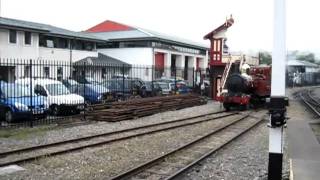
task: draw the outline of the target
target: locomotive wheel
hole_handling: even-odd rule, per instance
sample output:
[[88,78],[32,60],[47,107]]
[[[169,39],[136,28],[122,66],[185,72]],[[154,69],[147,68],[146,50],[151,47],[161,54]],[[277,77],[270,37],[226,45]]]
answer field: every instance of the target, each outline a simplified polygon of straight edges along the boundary
[[227,103],[223,103],[223,107],[224,107],[226,111],[230,111],[230,109],[231,105]]

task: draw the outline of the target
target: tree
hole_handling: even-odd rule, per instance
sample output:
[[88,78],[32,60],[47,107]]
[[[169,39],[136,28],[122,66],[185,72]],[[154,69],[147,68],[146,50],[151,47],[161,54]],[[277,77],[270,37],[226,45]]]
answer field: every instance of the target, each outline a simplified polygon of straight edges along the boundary
[[259,64],[263,64],[270,65],[272,62],[272,57],[270,53],[266,52],[260,52],[259,55]]
[[299,55],[298,54],[297,59],[303,61],[307,61],[313,63],[315,63],[316,59],[315,61],[315,57],[314,53],[307,53],[309,54]]

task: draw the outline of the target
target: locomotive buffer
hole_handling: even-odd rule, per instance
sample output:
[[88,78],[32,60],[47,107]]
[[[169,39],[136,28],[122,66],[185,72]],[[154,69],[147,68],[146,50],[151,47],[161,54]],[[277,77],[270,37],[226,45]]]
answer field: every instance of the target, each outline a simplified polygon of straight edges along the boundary
[[278,180],[282,179],[282,173],[283,151],[283,129],[286,123],[286,107],[288,104],[288,100],[285,96],[285,79],[286,57],[286,24],[285,26],[286,18],[286,5],[285,0],[274,0],[274,38],[272,56],[272,68],[271,91],[271,97],[268,102],[268,107],[270,115],[269,132],[269,153],[268,176],[268,180]]

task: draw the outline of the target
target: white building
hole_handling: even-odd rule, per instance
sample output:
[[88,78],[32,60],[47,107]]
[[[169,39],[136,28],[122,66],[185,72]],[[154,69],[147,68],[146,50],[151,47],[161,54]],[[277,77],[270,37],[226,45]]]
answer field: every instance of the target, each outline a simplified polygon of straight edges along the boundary
[[[72,63],[77,61],[86,57],[97,57],[96,45],[99,41],[101,43],[105,41],[87,33],[71,31],[49,25],[0,17],[0,76],[2,80],[10,81],[14,81],[14,79],[22,77],[28,77],[32,74],[33,76],[46,77],[59,77],[64,78],[70,76],[72,69]],[[30,63],[32,63],[32,70],[30,67]]]
[[[110,21],[104,22],[84,32],[76,32],[45,24],[31,22],[0,17],[0,80],[11,82],[18,78],[27,77],[42,77],[60,79],[66,78],[80,73],[74,67],[74,63],[87,58],[107,60],[113,58],[128,64],[130,64],[131,69],[128,75],[141,78],[149,81],[155,78],[176,76],[192,82],[195,69],[206,69],[208,62],[208,49],[206,46],[187,40],[158,33],[153,31],[136,28]],[[100,72],[87,71],[85,74],[92,74],[103,77],[104,70],[102,67]],[[110,58],[105,58],[104,54]],[[98,52],[102,54],[99,57]]]
[[[102,53],[115,58],[120,59],[125,62],[130,64],[149,65],[153,65],[156,71],[155,75],[145,71],[144,79],[149,80],[163,76],[169,77],[172,76],[173,69],[177,69],[177,76],[189,81],[192,77],[193,69],[197,69],[199,68],[204,69],[207,67],[208,59],[208,48],[204,45],[180,38],[166,35],[156,32],[139,28],[129,26],[111,21],[105,21],[85,31],[109,42],[105,43],[99,43],[97,46],[97,50]],[[150,68],[145,70],[151,72]]]

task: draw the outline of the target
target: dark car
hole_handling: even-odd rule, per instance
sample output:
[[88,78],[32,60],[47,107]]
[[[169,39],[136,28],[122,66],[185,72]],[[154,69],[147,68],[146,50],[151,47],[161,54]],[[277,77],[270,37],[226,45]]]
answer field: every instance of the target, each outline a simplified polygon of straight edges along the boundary
[[98,84],[81,84],[74,88],[73,94],[74,93],[75,93],[84,97],[85,101],[89,104],[93,104],[102,103],[102,102],[112,100],[112,99],[109,95],[109,90],[106,88]]
[[126,99],[140,97],[145,97],[146,95],[146,86],[144,85],[139,81],[135,79],[110,79],[112,80],[108,80],[101,83],[101,85],[108,89],[113,96],[118,99]]
[[75,79],[78,83],[83,84],[99,84],[99,82],[90,77],[83,77]]
[[72,79],[66,79],[62,80],[62,83],[68,88],[70,92],[73,92],[75,89],[79,84],[78,82]]
[[80,95],[85,98],[86,103],[90,104],[94,104],[101,103],[105,101],[112,100],[112,98],[109,93],[109,89],[106,88],[98,84],[89,84],[91,83],[85,84],[80,84],[76,82],[77,81],[71,79],[67,79],[62,81],[64,85],[68,88],[71,93],[74,93]]
[[184,82],[177,82],[176,84],[176,88],[174,88],[175,84],[174,83],[170,83],[171,89],[171,90],[176,92],[176,94],[187,94],[192,92],[192,89],[185,84]]
[[160,85],[160,83],[156,82],[145,82],[145,94],[146,96],[144,97],[149,97],[158,96],[162,94],[162,89]]

